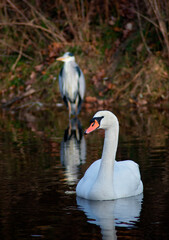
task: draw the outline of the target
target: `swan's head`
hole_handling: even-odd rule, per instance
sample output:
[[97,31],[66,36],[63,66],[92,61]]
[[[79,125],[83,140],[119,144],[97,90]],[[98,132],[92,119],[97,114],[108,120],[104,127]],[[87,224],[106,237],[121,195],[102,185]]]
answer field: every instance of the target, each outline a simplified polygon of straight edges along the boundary
[[118,121],[116,116],[111,112],[106,110],[102,111],[98,111],[93,117],[90,122],[90,124],[89,128],[85,130],[85,134],[87,134],[97,129],[105,129],[105,130],[112,126],[116,126],[118,125]]
[[75,61],[75,58],[73,54],[69,52],[66,52],[64,55],[56,59],[57,61],[61,61],[66,62]]

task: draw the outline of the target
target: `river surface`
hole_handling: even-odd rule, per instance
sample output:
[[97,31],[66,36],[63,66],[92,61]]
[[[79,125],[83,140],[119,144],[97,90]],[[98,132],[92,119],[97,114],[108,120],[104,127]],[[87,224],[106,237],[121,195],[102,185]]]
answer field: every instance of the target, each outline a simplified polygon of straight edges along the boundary
[[89,121],[97,110],[91,109],[87,111],[83,110],[77,120],[72,119],[69,124],[67,109],[58,107],[48,110],[17,113],[0,112],[0,239],[10,240],[21,239],[57,239],[61,240],[80,239],[102,239],[106,240],[125,239],[169,239],[169,140],[169,114],[165,111],[154,109],[143,109],[139,110],[126,108],[122,109],[115,108],[110,110],[114,112],[120,121],[120,130],[119,143],[116,160],[132,159],[139,164],[144,188],[144,195],[113,201],[88,201],[76,197],[75,190],[77,183],[91,163],[101,157],[104,135],[102,130],[93,132],[86,137],[82,133],[89,125]]

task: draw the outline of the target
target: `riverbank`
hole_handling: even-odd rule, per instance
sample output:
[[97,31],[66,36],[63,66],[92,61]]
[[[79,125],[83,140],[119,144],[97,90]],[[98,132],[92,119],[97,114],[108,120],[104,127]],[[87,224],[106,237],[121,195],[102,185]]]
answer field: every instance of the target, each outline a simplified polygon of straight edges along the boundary
[[[153,12],[149,11],[148,5],[141,4],[139,6],[130,1],[119,1],[118,5],[109,2],[103,3],[97,3],[100,8],[94,11],[93,5],[95,1],[86,1],[84,6],[76,4],[72,1],[66,5],[62,0],[59,6],[51,5],[55,3],[45,4],[38,8],[39,0],[31,4],[25,0],[19,4],[14,1],[4,1],[2,8],[2,23],[0,23],[2,30],[0,35],[1,39],[0,44],[1,59],[0,72],[0,99],[1,107],[5,109],[14,110],[40,108],[63,103],[59,93],[58,80],[58,75],[63,63],[59,63],[54,59],[67,51],[74,53],[77,61],[84,73],[86,81],[86,96],[84,104],[85,108],[100,107],[106,107],[113,104],[117,104],[123,106],[130,106],[139,107],[152,105],[159,108],[169,108],[169,82],[168,45],[165,32],[162,29],[157,17]],[[158,5],[158,12],[164,10],[162,6]],[[163,22],[167,32],[167,22]],[[154,16],[156,22],[151,22]],[[167,12],[162,13],[167,16]],[[147,14],[150,14],[147,20]]]

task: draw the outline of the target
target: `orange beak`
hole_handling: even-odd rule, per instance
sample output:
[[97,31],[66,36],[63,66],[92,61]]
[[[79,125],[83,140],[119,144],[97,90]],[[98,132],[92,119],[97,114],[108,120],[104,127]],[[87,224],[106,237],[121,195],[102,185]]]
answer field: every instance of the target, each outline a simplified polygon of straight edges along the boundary
[[84,133],[87,134],[88,134],[92,132],[98,128],[100,126],[97,120],[95,118],[94,122],[92,122],[90,126],[88,126],[90,127],[86,129]]
[[64,61],[65,58],[63,57],[59,57],[55,59],[58,61]]

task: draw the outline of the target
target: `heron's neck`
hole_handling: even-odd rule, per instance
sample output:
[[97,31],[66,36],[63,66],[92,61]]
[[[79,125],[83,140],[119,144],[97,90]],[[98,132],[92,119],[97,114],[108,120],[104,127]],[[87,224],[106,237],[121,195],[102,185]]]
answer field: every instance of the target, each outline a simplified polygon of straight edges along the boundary
[[68,61],[64,63],[64,67],[66,71],[70,69],[71,68],[73,68],[71,67],[75,64],[74,63],[73,61]]
[[[64,73],[63,73],[65,77],[64,81],[69,81],[69,79],[71,79],[75,74],[74,62],[73,61],[69,61],[64,63],[64,68],[63,69]],[[73,81],[75,81],[75,78],[73,78]],[[72,81],[71,84],[72,86]]]
[[119,127],[118,123],[115,125],[105,130],[105,135],[103,151],[101,160],[101,164],[99,172],[99,177],[106,179],[109,181],[111,177],[111,181],[113,177],[113,175],[114,163],[116,155],[117,148],[118,142]]

